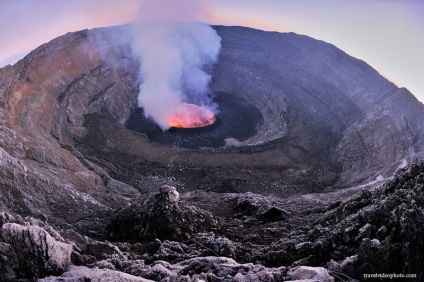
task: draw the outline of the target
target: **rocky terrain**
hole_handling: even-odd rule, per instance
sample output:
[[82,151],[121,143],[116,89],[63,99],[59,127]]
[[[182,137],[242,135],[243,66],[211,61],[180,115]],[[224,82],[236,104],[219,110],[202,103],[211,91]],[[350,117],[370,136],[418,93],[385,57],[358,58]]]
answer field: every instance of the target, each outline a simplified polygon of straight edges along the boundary
[[[0,68],[0,222],[2,229],[0,240],[0,281],[92,281],[260,281],[346,281],[363,278],[363,273],[414,273],[418,280],[423,270],[423,195],[424,163],[417,161],[423,156],[424,108],[407,89],[396,87],[365,63],[349,56],[332,45],[293,33],[280,34],[237,27],[214,27],[223,40],[218,64],[204,67],[212,74],[211,93],[222,111],[217,117],[220,123],[208,130],[189,133],[158,131],[154,124],[135,113],[139,81],[139,62],[135,59],[130,44],[124,39],[128,26],[121,26],[66,34],[38,48],[16,64]],[[146,126],[133,127],[138,122]]]
[[310,195],[282,198],[254,194],[193,192],[180,196],[174,187],[167,186],[137,199],[134,204],[119,211],[112,217],[103,240],[98,240],[82,235],[71,229],[57,231],[44,221],[2,213],[1,260],[2,281],[12,281],[20,276],[28,279],[45,277],[41,281],[76,281],[111,279],[117,281],[287,281],[295,280],[310,281],[351,281],[363,278],[363,273],[402,273],[413,274],[417,282],[422,274],[424,246],[421,236],[424,227],[424,161],[406,167],[398,172],[394,179],[374,189],[366,190],[344,201],[334,201],[344,195],[340,191],[314,197]]

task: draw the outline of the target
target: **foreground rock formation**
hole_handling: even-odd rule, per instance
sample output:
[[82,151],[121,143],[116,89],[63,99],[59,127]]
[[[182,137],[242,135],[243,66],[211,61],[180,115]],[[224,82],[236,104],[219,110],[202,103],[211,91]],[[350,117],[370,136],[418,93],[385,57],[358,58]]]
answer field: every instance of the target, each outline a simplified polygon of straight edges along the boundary
[[[215,27],[222,39],[222,49],[218,64],[204,67],[213,75],[211,88],[222,111],[217,117],[221,123],[211,129],[189,133],[156,131],[155,124],[135,114],[139,80],[139,62],[135,60],[129,43],[121,40],[127,29],[123,26],[67,34],[39,47],[15,65],[0,68],[0,203],[2,232],[0,243],[0,271],[2,280],[43,278],[47,281],[58,281],[62,278],[127,281],[284,281],[290,279],[312,279],[326,281],[350,277],[360,279],[362,273],[393,271],[418,274],[422,272],[422,163],[408,166],[390,182],[376,189],[383,180],[392,177],[399,168],[424,155],[424,108],[407,89],[396,87],[363,62],[351,57],[329,44],[300,35],[272,33],[237,27]],[[134,118],[143,125],[137,133],[129,129]]]
[[215,224],[211,214],[192,206],[178,204],[179,194],[174,187],[169,186],[165,186],[160,188],[158,193],[155,196],[147,198],[144,202],[136,203],[120,210],[116,213],[107,228],[109,235],[113,240],[126,241],[138,241],[142,242],[151,241],[156,239],[165,240],[178,240],[187,239],[195,234],[211,230]]
[[[3,226],[1,249],[2,282],[19,278],[48,277],[40,281],[60,281],[65,278],[124,281],[287,281],[295,280],[310,281],[343,281],[363,278],[363,273],[390,273],[409,274],[417,278],[423,272],[424,244],[420,237],[424,230],[424,197],[422,188],[424,184],[424,161],[406,167],[398,172],[394,179],[370,191],[366,190],[346,201],[334,201],[335,193],[314,197],[297,197],[278,199],[252,194],[215,194],[199,192],[184,195],[178,205],[196,205],[199,211],[206,208],[217,222],[210,222],[211,231],[194,233],[185,238],[162,240],[145,237],[140,237],[129,242],[111,242],[92,239],[81,235],[73,230],[61,230],[60,234],[46,223],[30,218],[16,217],[3,213],[1,219]],[[259,216],[250,209],[240,209],[241,202],[243,207],[265,206],[285,211],[286,218],[277,217],[272,220]],[[173,189],[167,188],[138,200],[143,203],[159,197]],[[134,216],[134,225],[138,222],[137,214],[128,214]],[[185,228],[182,223],[174,229]],[[25,236],[39,239],[26,240]],[[119,212],[114,217],[122,218]],[[110,224],[116,224],[116,218]],[[157,208],[162,205],[156,202]]]

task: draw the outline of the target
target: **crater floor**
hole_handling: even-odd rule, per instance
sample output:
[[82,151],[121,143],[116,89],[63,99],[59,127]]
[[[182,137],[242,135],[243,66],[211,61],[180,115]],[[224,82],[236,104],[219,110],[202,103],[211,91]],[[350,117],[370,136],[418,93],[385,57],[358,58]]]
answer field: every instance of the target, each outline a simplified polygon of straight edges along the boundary
[[203,128],[183,129],[172,128],[166,131],[162,131],[152,120],[145,118],[143,109],[139,108],[131,114],[126,124],[126,128],[138,132],[146,134],[149,140],[171,146],[193,149],[198,149],[202,147],[217,148],[222,148],[227,144],[226,139],[233,138],[240,141],[244,141],[253,136],[257,133],[257,128],[259,128],[263,122],[262,114],[258,109],[237,97],[227,93],[215,93],[213,101],[218,107],[218,112],[216,115],[216,120],[214,124]]

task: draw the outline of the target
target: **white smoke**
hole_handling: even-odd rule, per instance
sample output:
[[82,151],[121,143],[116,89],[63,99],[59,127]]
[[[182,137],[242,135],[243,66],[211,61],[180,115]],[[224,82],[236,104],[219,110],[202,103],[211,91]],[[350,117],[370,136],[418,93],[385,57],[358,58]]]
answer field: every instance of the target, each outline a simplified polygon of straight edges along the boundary
[[[138,106],[143,108],[146,117],[151,118],[164,130],[170,128],[169,119],[180,107],[182,103],[193,103],[213,109],[214,107],[208,95],[208,86],[212,77],[204,71],[203,67],[208,64],[216,63],[220,50],[220,43],[221,39],[213,28],[206,24],[197,22],[175,21],[181,19],[186,20],[194,17],[187,16],[187,10],[181,9],[183,16],[177,15],[173,18],[169,16],[169,12],[173,8],[168,6],[163,11],[159,9],[160,5],[144,6],[142,14],[154,15],[148,22],[144,21],[135,25],[134,32],[135,41],[134,50],[140,57],[141,66],[140,78],[141,82],[138,100]],[[171,6],[186,6],[192,2],[199,3],[195,1],[160,1],[163,7],[164,2],[169,2]],[[200,5],[194,11],[201,12]],[[160,16],[162,11],[165,16]]]

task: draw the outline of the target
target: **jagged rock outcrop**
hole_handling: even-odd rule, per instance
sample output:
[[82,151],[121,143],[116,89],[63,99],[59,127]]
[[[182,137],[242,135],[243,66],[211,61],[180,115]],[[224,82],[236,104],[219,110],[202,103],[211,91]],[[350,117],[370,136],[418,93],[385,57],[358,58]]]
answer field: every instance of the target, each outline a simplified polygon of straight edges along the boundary
[[288,217],[289,213],[283,209],[271,204],[269,200],[265,198],[260,198],[250,193],[246,193],[244,194],[235,196],[235,202],[234,209],[236,213],[238,213],[250,215],[254,215],[260,219],[264,221],[268,221],[272,222],[277,221],[281,221]]
[[288,274],[292,280],[301,281],[308,281],[333,282],[335,278],[331,276],[326,269],[318,267],[311,267],[301,266],[294,269]]
[[44,282],[49,282],[72,281],[81,282],[85,281],[98,282],[106,281],[121,282],[151,282],[155,280],[150,280],[120,272],[108,270],[92,269],[86,267],[78,266],[72,266],[68,271],[59,277],[46,277],[37,281]]
[[[57,241],[47,232],[44,229],[37,226],[24,226],[14,223],[7,223],[2,226],[2,237],[5,242],[2,247],[5,247],[7,243],[9,256],[12,260],[16,260],[17,264],[16,276],[19,278],[40,278],[49,275],[61,275],[67,268],[71,261],[72,245]],[[13,277],[10,273],[7,277]]]
[[[16,217],[3,213],[1,217],[3,229],[34,230],[44,232],[41,226],[54,236],[55,240],[72,245],[71,266],[63,275],[49,277],[47,281],[59,281],[63,278],[81,279],[85,278],[96,279],[111,277],[132,282],[133,276],[156,281],[198,281],[195,279],[230,281],[287,281],[303,279],[307,281],[324,281],[362,279],[364,273],[403,273],[418,276],[422,272],[424,245],[421,236],[424,224],[423,209],[424,162],[419,162],[400,170],[394,179],[372,190],[367,190],[344,201],[334,201],[349,192],[339,191],[323,195],[283,198],[273,198],[252,194],[219,194],[201,191],[180,195],[182,201],[189,205],[195,205],[198,211],[206,209],[211,213],[216,221],[215,229],[206,233],[195,233],[187,237],[179,237],[172,240],[155,240],[148,242],[112,242],[97,240],[83,236],[71,229],[58,232],[47,224],[35,219]],[[32,250],[45,250],[47,245],[30,249],[30,254],[35,258],[24,262],[18,252],[28,248],[26,240],[9,241],[3,232],[0,248],[0,267],[5,270],[0,276],[4,280],[21,277],[29,266],[43,278],[49,272],[41,272],[46,266],[37,262],[48,261],[47,257],[38,252]],[[238,204],[246,202],[257,205],[266,204],[286,211],[286,219],[277,221],[264,220],[248,210],[240,210],[234,217],[234,210],[239,209]],[[158,195],[169,204],[179,198],[173,188],[167,187],[159,193],[145,196],[149,200],[157,199]],[[179,232],[180,226],[169,224],[165,228]]]
[[[173,281],[177,282],[212,281],[258,282],[271,281],[307,281],[333,282],[334,278],[324,268],[314,267],[299,267],[290,271],[285,268],[267,268],[251,264],[239,264],[231,259],[221,257],[205,257],[186,261],[180,263],[175,265],[171,265],[162,261],[149,266],[138,265],[131,270],[136,276],[118,271],[107,269],[92,269],[84,267],[70,267],[69,271],[58,277],[49,277],[38,280],[44,282],[67,281],[67,279],[71,281],[101,281],[134,282],[139,281],[143,282],[152,281]],[[139,277],[150,277],[152,280]]]
[[110,238],[115,240],[147,242],[157,239],[164,240],[179,240],[188,239],[194,234],[214,228],[215,222],[211,214],[192,206],[179,202],[179,194],[173,186],[162,186],[156,194],[139,203],[136,203],[119,211],[115,214],[107,228]]
[[424,192],[423,188],[424,182],[424,162],[420,162],[408,166],[398,171],[394,179],[383,185],[374,192],[365,191],[353,199],[326,213],[320,221],[323,227],[322,231],[312,236],[324,242],[330,240],[339,245],[344,245],[344,248],[337,248],[340,254],[358,254],[354,264],[347,265],[344,270],[349,272],[353,276],[359,276],[363,273],[379,272],[384,273],[407,273],[419,275],[423,271],[424,259],[424,245],[420,235],[424,233]]

